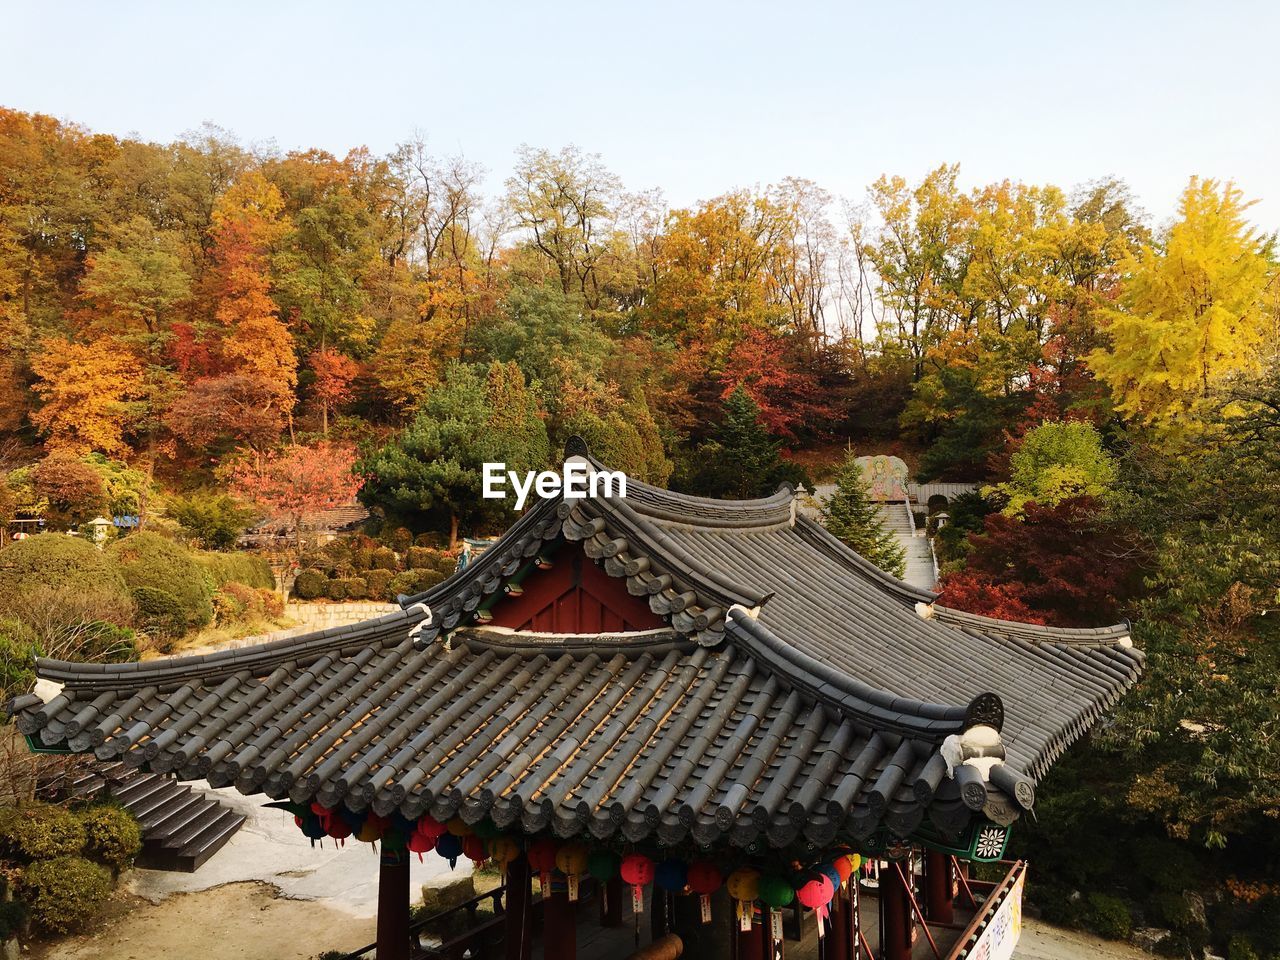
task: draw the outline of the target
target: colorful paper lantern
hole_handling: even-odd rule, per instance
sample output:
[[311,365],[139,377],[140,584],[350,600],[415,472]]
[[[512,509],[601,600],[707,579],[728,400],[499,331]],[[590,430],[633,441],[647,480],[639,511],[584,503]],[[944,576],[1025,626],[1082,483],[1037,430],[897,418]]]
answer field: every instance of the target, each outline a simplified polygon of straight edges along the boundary
[[520,845],[514,840],[508,837],[498,836],[489,841],[489,853],[494,862],[504,868],[520,856],[521,850]]
[[796,892],[797,898],[802,905],[815,911],[817,916],[820,937],[823,933],[828,905],[834,897],[835,889],[830,879],[824,873],[811,871]]
[[843,888],[856,868],[852,863],[850,857],[846,855],[838,855],[833,862],[833,866],[840,879],[839,887]]
[[556,868],[556,858],[558,850],[558,845],[553,839],[539,839],[528,846],[527,855],[531,869],[540,874],[548,874]]
[[615,852],[605,849],[598,849],[590,852],[588,859],[588,873],[599,882],[605,882],[618,876],[621,858]]
[[686,879],[688,885],[693,892],[700,895],[708,896],[716,891],[724,882],[719,868],[712,862],[705,860],[698,860],[691,863],[688,868]]
[[449,861],[451,869],[456,866],[457,859],[463,852],[462,839],[450,833],[446,833],[437,838],[435,848],[437,853]]
[[397,829],[393,826],[389,825],[384,831],[383,836],[383,848],[384,852],[398,852],[406,850],[407,846],[407,835]]
[[472,861],[476,863],[482,862],[488,858],[488,851],[484,839],[473,834],[462,838],[462,849],[465,856]]
[[330,818],[326,828],[328,835],[341,843],[347,838],[351,836],[353,832],[351,825],[342,818],[336,816]]
[[682,892],[686,888],[688,868],[683,861],[675,858],[668,858],[658,863],[655,868],[654,875],[654,882],[659,888],[676,893]]
[[790,881],[783,877],[773,874],[766,874],[761,877],[758,884],[758,898],[767,906],[772,909],[781,909],[791,903],[795,896],[795,891]]
[[364,823],[373,825],[380,835],[383,834],[390,825],[390,819],[371,812],[367,812]]
[[373,818],[369,818],[362,824],[356,832],[356,838],[361,842],[372,843],[381,839],[382,835],[382,825]]
[[833,893],[841,888],[842,884],[842,880],[838,871],[833,864],[820,864],[813,869],[827,878],[831,884]]
[[448,831],[458,837],[465,837],[473,834],[475,830],[460,817],[456,816],[449,820],[446,824]]
[[566,844],[557,851],[555,862],[556,867],[559,871],[567,876],[581,876],[587,872],[589,860],[589,851],[585,844],[575,842]]
[[473,831],[476,835],[488,840],[498,837],[501,831],[491,819],[485,818],[473,825]]
[[327,836],[327,832],[319,817],[312,814],[310,814],[302,818],[301,829],[304,836],[311,840],[313,847],[315,841]]
[[641,887],[653,882],[655,867],[654,862],[646,855],[639,853],[631,853],[622,858],[620,866],[620,874],[623,881],[634,887]]
[[416,830],[424,835],[437,839],[448,832],[448,828],[442,823],[428,815],[424,815],[417,820]]
[[411,852],[418,854],[419,860],[422,861],[422,854],[430,851],[434,849],[436,845],[436,839],[417,831],[409,835],[407,843],[407,849]]
[[730,895],[733,899],[744,902],[753,901],[758,898],[759,890],[760,871],[750,866],[744,866],[733,871],[725,881]]

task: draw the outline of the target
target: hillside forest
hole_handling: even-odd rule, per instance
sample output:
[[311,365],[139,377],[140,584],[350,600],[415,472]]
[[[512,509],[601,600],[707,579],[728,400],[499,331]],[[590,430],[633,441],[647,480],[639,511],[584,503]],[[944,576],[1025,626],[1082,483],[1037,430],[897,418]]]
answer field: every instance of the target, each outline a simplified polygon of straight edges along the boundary
[[[856,197],[838,198],[804,178],[734,189],[684,208],[667,205],[660,191],[622,183],[601,157],[577,148],[519,147],[505,180],[414,138],[385,155],[249,148],[210,125],[167,145],[123,138],[42,116],[0,108],[0,519],[84,532],[95,517],[127,517],[141,529],[98,554],[127,573],[131,540],[150,537],[149,556],[180,548],[206,567],[258,519],[285,516],[299,555],[307,512],[360,500],[373,514],[369,534],[402,541],[388,562],[388,583],[409,549],[449,551],[510,521],[509,507],[479,498],[481,462],[541,470],[578,434],[603,461],[640,479],[707,496],[748,497],[833,479],[851,454],[897,453],[921,480],[976,481],[980,492],[955,499],[935,540],[942,564],[941,602],[995,616],[1075,627],[1132,619],[1134,640],[1149,656],[1141,686],[1048,777],[1039,818],[1014,834],[1033,866],[1032,903],[1046,918],[1121,938],[1148,927],[1161,952],[1181,957],[1208,947],[1233,960],[1280,958],[1280,275],[1275,238],[1250,223],[1250,200],[1231,182],[1191,176],[1170,222],[1153,222],[1119,178],[1064,187],[1011,180],[972,186],[948,163],[915,180],[886,174]],[[20,562],[17,551],[43,536],[0,548],[0,580]],[[268,604],[259,570],[243,602]]]

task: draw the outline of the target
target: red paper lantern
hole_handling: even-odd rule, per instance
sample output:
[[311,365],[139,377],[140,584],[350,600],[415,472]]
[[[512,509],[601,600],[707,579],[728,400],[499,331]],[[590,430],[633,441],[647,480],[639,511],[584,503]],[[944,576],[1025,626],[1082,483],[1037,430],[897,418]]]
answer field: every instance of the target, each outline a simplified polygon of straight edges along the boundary
[[326,827],[328,835],[337,840],[341,841],[351,836],[353,831],[351,825],[340,817],[331,817]]
[[531,869],[540,874],[548,874],[556,868],[556,857],[558,850],[558,844],[552,839],[542,839],[530,844],[527,851],[527,858]]
[[483,838],[472,834],[464,837],[462,845],[464,855],[469,859],[477,863],[482,862],[488,858],[488,852]]
[[436,844],[436,838],[428,836],[420,832],[416,831],[409,836],[407,843],[407,849],[411,852],[418,853],[420,861],[422,858],[422,854],[430,851],[434,849]]
[[446,826],[429,815],[423,815],[417,822],[416,831],[421,833],[425,836],[430,837],[437,840],[448,831]]
[[834,888],[829,878],[823,874],[814,873],[797,891],[797,898],[802,905],[808,908],[817,910],[825,907],[834,898]]
[[723,879],[719,870],[714,863],[706,860],[697,860],[688,866],[687,881],[690,888],[695,894],[704,895],[709,895],[715,892],[722,885]]
[[622,860],[620,868],[620,874],[623,881],[635,887],[643,886],[652,882],[655,868],[654,862],[648,857],[639,853],[633,853],[625,856]]

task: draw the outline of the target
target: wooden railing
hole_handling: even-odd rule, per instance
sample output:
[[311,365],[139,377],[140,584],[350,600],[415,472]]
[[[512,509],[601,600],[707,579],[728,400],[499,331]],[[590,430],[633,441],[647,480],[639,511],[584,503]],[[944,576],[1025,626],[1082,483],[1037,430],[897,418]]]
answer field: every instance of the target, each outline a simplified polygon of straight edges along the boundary
[[1025,861],[1001,861],[1009,864],[1009,870],[1001,881],[989,885],[969,878],[964,886],[972,899],[971,887],[991,887],[980,907],[947,954],[946,960],[967,960],[974,948],[989,931],[995,919],[1008,907],[1017,911],[1016,919],[1020,922],[1020,905],[1008,905],[1009,897],[1025,876],[1027,865]]
[[[455,960],[468,956],[478,957],[493,952],[501,944],[504,931],[504,919],[506,886],[504,884],[446,910],[415,920],[410,924],[409,931],[412,954],[416,957]],[[465,929],[448,940],[438,943],[423,942],[430,930],[453,928],[463,914],[466,918]],[[342,956],[339,960],[373,960],[377,944],[373,943]],[[478,923],[479,908],[487,901],[491,901],[492,917]]]

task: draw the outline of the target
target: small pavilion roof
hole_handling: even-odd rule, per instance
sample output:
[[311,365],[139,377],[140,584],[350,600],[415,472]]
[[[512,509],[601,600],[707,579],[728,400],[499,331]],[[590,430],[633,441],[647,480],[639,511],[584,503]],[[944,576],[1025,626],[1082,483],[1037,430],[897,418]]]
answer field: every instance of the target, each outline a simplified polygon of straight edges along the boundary
[[[728,844],[754,850],[927,834],[950,841],[983,822],[1006,825],[1034,803],[1034,785],[1055,758],[1135,682],[1143,663],[1124,626],[1074,631],[994,620],[937,606],[934,596],[885,575],[798,512],[792,490],[740,503],[689,497],[628,480],[627,497],[540,500],[468,567],[383,618],[248,648],[120,666],[39,660],[37,674],[62,689],[20,697],[10,705],[24,734],[44,748],[82,751],[276,798],[478,822],[487,816],[503,828],[639,842]],[[664,620],[662,629],[590,634],[546,634],[486,626],[484,611],[537,565],[576,545]]]

